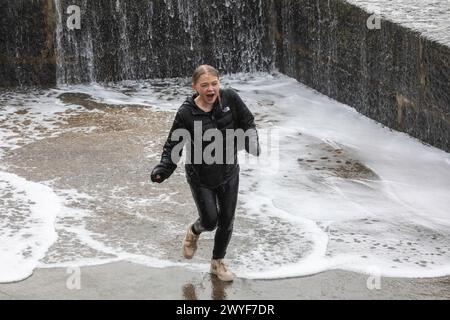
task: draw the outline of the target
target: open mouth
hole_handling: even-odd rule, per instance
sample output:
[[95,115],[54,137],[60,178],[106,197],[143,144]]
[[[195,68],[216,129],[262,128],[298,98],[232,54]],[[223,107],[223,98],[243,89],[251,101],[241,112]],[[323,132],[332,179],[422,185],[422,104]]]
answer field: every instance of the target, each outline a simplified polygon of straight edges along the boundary
[[206,97],[210,99],[213,98],[215,95],[215,93],[209,93],[205,96],[208,96]]

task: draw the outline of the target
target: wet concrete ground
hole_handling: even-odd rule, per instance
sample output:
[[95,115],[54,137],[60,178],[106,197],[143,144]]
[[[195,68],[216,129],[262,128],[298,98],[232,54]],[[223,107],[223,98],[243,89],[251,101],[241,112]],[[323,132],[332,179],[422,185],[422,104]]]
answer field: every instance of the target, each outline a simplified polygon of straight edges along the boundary
[[[65,133],[39,140],[7,153],[3,159],[8,166],[8,170],[31,181],[49,183],[57,194],[68,199],[67,208],[89,212],[87,216],[81,214],[63,213],[57,220],[58,241],[48,250],[44,263],[62,263],[79,259],[115,258],[115,252],[129,252],[184,263],[179,248],[187,226],[198,217],[188,185],[185,180],[184,166],[180,165],[170,179],[160,185],[150,183],[150,172],[160,159],[160,154],[174,115],[168,112],[154,111],[149,107],[135,106],[109,105],[89,100],[88,94],[66,93],[59,97],[65,103],[80,105],[86,108],[86,112],[70,112],[61,115],[60,131]],[[209,262],[213,244],[213,234],[202,236],[202,244],[197,254],[200,262]],[[237,224],[244,229],[251,227],[256,232],[266,232],[256,219],[242,216],[242,208],[237,209]],[[90,247],[79,241],[80,230],[89,230],[89,238],[104,244],[100,251],[95,249],[95,242]],[[245,252],[250,252],[255,243],[247,241],[245,235],[241,241],[237,231],[233,242]],[[88,195],[88,198],[70,197],[71,190]],[[273,217],[273,229],[284,223]],[[233,258],[232,252],[228,257]]]
[[[86,96],[66,95],[60,98],[86,107],[90,112],[74,113],[66,117],[60,128],[92,128],[88,130],[73,130],[55,137],[49,137],[8,152],[4,158],[11,172],[34,182],[50,182],[53,188],[64,195],[64,190],[73,190],[90,195],[91,199],[71,199],[67,206],[92,212],[82,220],[75,215],[62,215],[57,220],[59,239],[50,249],[44,263],[72,261],[77,258],[112,258],[114,254],[88,247],[74,236],[79,225],[91,231],[93,238],[115,249],[182,262],[179,249],[185,227],[197,216],[186,181],[183,168],[179,168],[171,179],[159,186],[149,183],[150,170],[159,160],[160,155],[149,150],[160,150],[165,139],[166,128],[172,120],[172,114],[140,106],[110,106],[89,102]],[[395,279],[381,278],[381,287],[370,290],[367,284],[369,276],[342,271],[331,271],[307,277],[266,281],[238,279],[233,284],[224,284],[207,273],[191,272],[183,268],[156,269],[125,262],[81,268],[81,290],[69,290],[67,283],[69,276],[64,268],[39,269],[27,280],[17,283],[0,285],[0,299],[255,299],[450,299],[449,278],[421,279]],[[372,172],[342,150],[312,145],[307,157],[297,159],[299,165],[318,170],[326,170],[331,174],[344,177],[374,177]],[[212,237],[204,237],[198,253],[199,261],[208,262],[212,247]],[[243,217],[238,211],[237,224],[265,232],[252,217]],[[172,201],[171,207],[163,207],[141,200],[169,196]],[[233,242],[245,252],[256,243],[247,243],[244,238],[237,235]],[[164,248],[155,254],[155,248]],[[325,152],[316,154],[318,149]]]
[[[129,299],[148,300],[153,299],[176,300],[246,300],[254,300],[344,299],[450,299],[450,278],[420,279],[395,279],[389,278],[373,279],[368,276],[344,271],[330,271],[307,277],[273,280],[255,280],[237,279],[232,283],[225,283],[206,273],[193,273],[180,268],[155,269],[125,262],[119,262],[102,266],[84,267],[78,270],[61,268],[47,269],[39,269],[26,281],[9,284],[0,284],[0,299]],[[79,274],[79,279],[73,276]]]

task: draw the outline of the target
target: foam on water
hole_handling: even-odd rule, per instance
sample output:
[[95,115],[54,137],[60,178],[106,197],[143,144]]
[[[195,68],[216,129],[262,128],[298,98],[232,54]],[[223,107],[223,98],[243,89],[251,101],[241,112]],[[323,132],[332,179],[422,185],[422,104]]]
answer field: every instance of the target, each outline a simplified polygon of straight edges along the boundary
[[[243,190],[253,189],[243,196],[248,211],[262,216],[273,215],[301,224],[307,235],[304,241],[292,243],[291,252],[297,250],[296,246],[308,247],[306,239],[313,242],[312,249],[297,261],[263,270],[248,271],[248,266],[263,263],[268,249],[277,261],[278,248],[263,247],[264,252],[252,252],[243,264],[242,276],[258,278],[273,278],[304,275],[333,268],[338,268],[368,273],[375,268],[381,275],[404,277],[423,277],[450,274],[450,249],[448,239],[450,228],[450,179],[449,154],[438,149],[427,146],[404,134],[392,131],[359,114],[347,106],[335,102],[308,89],[289,79],[277,80],[276,90],[271,87],[273,82],[260,79],[240,87],[241,93],[250,102],[255,92],[265,91],[274,98],[278,107],[272,111],[284,117],[280,125],[280,160],[279,171],[271,175],[260,174],[256,168],[243,182]],[[366,177],[342,177],[329,170],[331,161],[349,162],[350,158],[373,172]]]
[[[237,276],[249,278],[280,278],[306,275],[333,269],[341,269],[399,277],[430,277],[450,274],[450,212],[450,155],[399,132],[394,132],[359,114],[353,109],[329,99],[285,76],[262,74],[224,76],[222,86],[235,88],[254,113],[259,130],[263,153],[259,159],[240,153],[241,170],[240,197],[234,233],[227,257]],[[178,219],[173,211],[185,211],[193,208],[192,199],[181,198],[173,180],[151,189],[151,194],[136,194],[131,192],[133,186],[125,183],[112,185],[110,189],[82,191],[74,189],[60,189],[54,181],[30,182],[9,173],[6,165],[0,173],[2,218],[0,229],[2,266],[0,281],[20,280],[30,274],[35,267],[69,267],[100,264],[124,260],[155,267],[183,267],[202,272],[208,271],[209,252],[200,253],[193,263],[179,260],[179,245],[186,221]],[[0,102],[0,150],[7,151],[72,130],[91,132],[93,128],[62,128],[68,115],[91,111],[80,106],[62,103],[57,97],[61,93],[83,93],[89,95],[91,100],[117,106],[144,106],[156,110],[174,112],[191,92],[188,79],[174,79],[121,83],[104,87],[97,85],[63,87],[37,93],[4,93]],[[144,147],[145,159],[152,162],[158,159],[161,151],[158,144],[152,142]],[[203,234],[202,244],[211,246],[214,234]],[[149,207],[159,207],[153,212],[147,212]],[[184,175],[179,168],[174,176]],[[146,182],[131,181],[138,185]]]
[[28,277],[33,271],[39,260],[43,258],[49,247],[56,241],[57,235],[55,231],[54,222],[60,208],[59,200],[52,190],[44,185],[28,181],[13,174],[0,172],[0,205],[2,209],[0,215],[0,282],[18,281]]
[[176,111],[187,96],[191,94],[192,89],[189,86],[189,80],[177,78],[175,79],[158,79],[143,81],[124,81],[117,83],[110,83],[107,87],[96,84],[92,84],[88,86],[84,85],[73,85],[60,87],[57,91],[60,93],[83,93],[91,96],[91,100],[111,105],[137,105],[151,107],[155,110],[168,111]]
[[[54,225],[56,217],[61,207],[61,203],[51,188],[41,184],[29,181],[14,174],[6,172],[9,168],[1,161],[0,166],[0,228],[0,282],[7,282],[18,281],[30,276],[40,259],[44,258],[48,248],[57,240],[57,235]],[[52,97],[50,92],[35,92],[30,93],[14,92],[0,92],[0,161],[7,150],[14,150],[26,144],[53,135],[57,126],[57,113],[67,109],[60,104]],[[48,122],[48,117],[53,120]]]
[[[46,90],[32,89],[26,92],[20,91],[0,91],[0,161],[0,226],[0,282],[6,282],[19,281],[31,275],[33,271],[46,256],[50,247],[57,241],[58,236],[56,224],[57,218],[63,210],[63,201],[51,187],[51,181],[38,183],[29,181],[15,174],[9,173],[11,165],[5,163],[2,159],[6,152],[18,149],[39,140],[56,137],[67,131],[82,131],[89,132],[92,128],[61,129],[61,125],[65,124],[66,117],[81,110],[89,112],[80,106],[63,104],[57,97],[61,91],[56,89]],[[11,164],[15,167],[21,164]]]

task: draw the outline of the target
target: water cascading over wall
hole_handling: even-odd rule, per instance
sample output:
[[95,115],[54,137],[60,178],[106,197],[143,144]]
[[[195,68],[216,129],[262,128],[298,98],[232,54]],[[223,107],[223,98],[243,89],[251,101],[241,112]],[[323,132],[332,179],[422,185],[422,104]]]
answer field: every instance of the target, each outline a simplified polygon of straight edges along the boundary
[[[450,152],[450,46],[435,41],[397,23],[383,20],[381,29],[369,30],[366,25],[370,13],[351,3],[366,2],[361,0],[191,0],[0,0],[0,86],[45,85],[72,83],[117,81],[127,79],[139,79],[189,76],[199,63],[209,63],[226,72],[270,71],[275,67],[280,71],[390,127],[407,133],[425,142]],[[66,11],[69,4],[81,7],[81,30],[69,30],[65,24],[69,15]]]
[[[272,68],[274,53],[273,41],[271,41],[268,18],[270,5],[266,2],[261,0],[242,1],[238,0],[214,1],[198,0],[158,0],[146,1],[124,0],[54,0],[57,13],[56,52],[58,59],[57,78],[59,83],[67,83],[116,81],[126,79],[140,79],[188,76],[196,66],[202,63],[209,63],[224,71],[231,72],[243,72],[266,71]],[[67,15],[66,8],[72,4],[81,7],[81,30],[69,30],[66,26]]]

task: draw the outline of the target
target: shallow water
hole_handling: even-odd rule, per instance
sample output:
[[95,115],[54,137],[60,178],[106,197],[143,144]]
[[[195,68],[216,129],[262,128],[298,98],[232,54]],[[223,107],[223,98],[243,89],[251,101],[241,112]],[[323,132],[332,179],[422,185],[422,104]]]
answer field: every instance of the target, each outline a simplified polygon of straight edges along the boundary
[[[232,241],[227,255],[230,265],[238,276],[246,278],[277,278],[312,274],[330,269],[341,269],[399,277],[430,277],[450,274],[450,211],[450,155],[399,132],[395,132],[359,114],[353,109],[329,99],[285,76],[262,74],[242,74],[224,77],[222,86],[235,88],[255,115],[263,150],[260,160],[240,154],[241,169],[240,198]],[[186,226],[196,218],[196,212],[181,164],[171,179],[160,186],[149,183],[149,171],[159,160],[161,149],[176,111],[190,91],[188,78],[142,82],[126,82],[109,86],[83,85],[33,92],[1,92],[0,97],[0,133],[1,141],[0,204],[3,218],[0,227],[1,259],[0,282],[24,279],[37,267],[96,265],[113,261],[124,260],[157,267],[180,266],[199,271],[207,271],[212,248],[213,234],[202,234],[198,255],[188,263],[180,257],[180,245]]]

